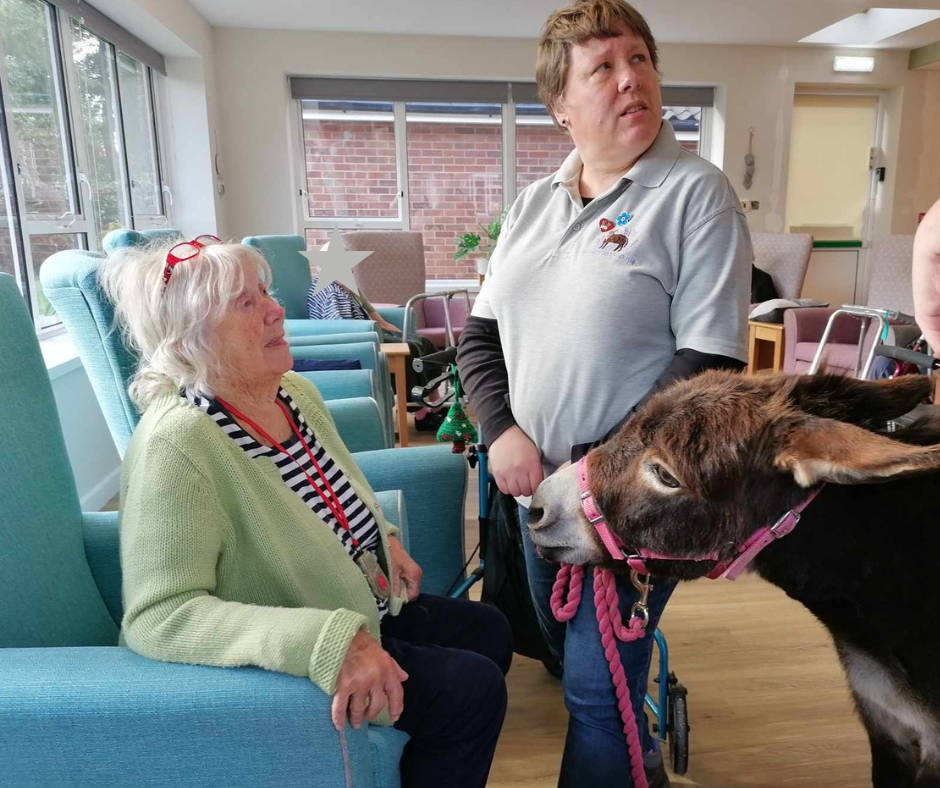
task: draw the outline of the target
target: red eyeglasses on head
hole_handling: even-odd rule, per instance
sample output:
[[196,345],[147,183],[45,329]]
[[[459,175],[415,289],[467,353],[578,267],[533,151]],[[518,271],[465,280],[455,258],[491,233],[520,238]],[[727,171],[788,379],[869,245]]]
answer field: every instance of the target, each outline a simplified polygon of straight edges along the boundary
[[165,288],[169,281],[176,265],[197,256],[202,248],[209,245],[222,243],[221,239],[213,235],[205,234],[188,241],[182,242],[171,247],[166,256],[165,266],[163,276]]

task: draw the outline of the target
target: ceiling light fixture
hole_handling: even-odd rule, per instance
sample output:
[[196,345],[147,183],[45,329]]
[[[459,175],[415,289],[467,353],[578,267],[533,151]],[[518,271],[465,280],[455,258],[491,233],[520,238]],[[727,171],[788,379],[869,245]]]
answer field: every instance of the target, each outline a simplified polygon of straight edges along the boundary
[[870,73],[874,71],[875,58],[870,56],[834,56],[833,67],[834,71],[839,72]]

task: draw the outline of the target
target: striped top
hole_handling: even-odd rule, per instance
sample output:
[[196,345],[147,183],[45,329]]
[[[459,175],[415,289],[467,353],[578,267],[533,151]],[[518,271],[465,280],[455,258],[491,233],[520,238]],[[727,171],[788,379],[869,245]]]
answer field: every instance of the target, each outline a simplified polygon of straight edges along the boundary
[[[342,526],[318,493],[310,485],[307,474],[323,489],[319,476],[300,440],[294,435],[283,445],[289,456],[275,448],[262,445],[243,429],[214,398],[198,395],[188,390],[183,395],[214,420],[227,435],[251,458],[266,456],[271,458],[286,485],[303,500],[316,515],[330,526],[354,561],[367,550],[377,555],[379,544],[378,524],[369,510],[356,494],[345,475],[317,440],[296,404],[284,389],[280,388],[277,396],[288,408],[294,422],[307,444],[314,458],[335,492],[348,518],[349,532]],[[380,621],[388,611],[388,601],[376,599]]]
[[307,302],[308,318],[324,320],[333,319],[370,319],[371,305],[367,306],[348,290],[337,282],[333,282],[314,294],[318,279],[314,278],[308,291]]

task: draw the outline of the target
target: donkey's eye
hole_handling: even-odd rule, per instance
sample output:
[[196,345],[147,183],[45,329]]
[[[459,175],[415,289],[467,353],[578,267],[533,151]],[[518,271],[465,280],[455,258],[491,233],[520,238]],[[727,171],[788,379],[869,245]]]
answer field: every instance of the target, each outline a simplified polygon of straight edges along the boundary
[[661,465],[657,463],[653,463],[651,467],[659,482],[668,488],[675,489],[681,487],[681,484],[677,478],[669,471]]

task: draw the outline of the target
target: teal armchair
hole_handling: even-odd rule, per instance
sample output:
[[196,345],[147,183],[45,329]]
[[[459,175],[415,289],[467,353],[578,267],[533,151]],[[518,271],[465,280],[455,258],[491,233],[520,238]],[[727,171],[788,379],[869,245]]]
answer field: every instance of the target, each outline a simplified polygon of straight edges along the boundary
[[[373,400],[334,400],[326,401],[343,439],[347,442],[374,490],[402,489],[420,544],[430,537],[424,553],[425,588],[432,593],[446,593],[463,569],[463,505],[466,489],[467,468],[462,456],[452,454],[448,446],[393,448],[387,438],[392,427],[388,404],[382,405],[377,395]],[[126,392],[136,362],[113,324],[113,309],[97,285],[97,268],[103,256],[92,253],[68,250],[53,254],[40,268],[40,276],[46,295],[57,310],[76,345],[120,455],[124,452],[140,416]],[[377,345],[373,342],[293,347],[293,358],[338,359],[359,359],[363,369],[380,375]],[[332,383],[340,372],[303,373],[317,385],[318,376],[330,374]],[[384,433],[385,441],[378,445],[378,434]],[[381,413],[376,416],[376,402]]]
[[[344,788],[349,785],[398,788],[397,762],[407,737],[394,729],[369,726],[337,732],[330,723],[330,698],[306,679],[251,668],[225,669],[151,661],[117,645],[121,606],[117,516],[113,513],[82,515],[50,384],[29,314],[12,277],[0,273],[0,498],[5,503],[0,510],[0,785],[51,788],[82,785],[173,787],[184,784],[238,788],[307,788],[313,781],[324,788]],[[401,494],[383,494],[383,511],[410,531]]]
[[[98,286],[97,273],[105,255],[79,250],[66,250],[53,255],[42,264],[40,274],[44,292],[62,320],[78,350],[118,450],[122,455],[137,422],[138,414],[127,393],[127,385],[136,367],[136,356],[125,346],[120,331],[115,327],[113,307]],[[371,396],[377,407],[362,401],[355,407],[343,406],[341,413],[335,400],[353,396],[363,397],[361,376],[355,384],[357,394],[344,392],[338,384],[337,372],[331,370],[329,389],[335,399],[328,402],[328,408],[338,414],[337,424],[345,438],[345,429],[353,425],[355,419],[378,420],[381,429],[369,431],[379,442],[366,445],[361,442],[367,430],[356,427],[357,437],[352,443],[363,449],[387,448],[393,445],[391,434],[391,398],[384,383],[376,346],[368,342],[354,345],[331,344],[322,355],[313,347],[304,348],[303,357],[317,359],[346,359],[360,356],[362,368],[369,372],[373,385]],[[323,372],[311,372],[306,374],[314,384]],[[359,347],[368,345],[368,353]]]
[[[0,784],[27,788],[105,785],[109,788],[175,788],[181,784],[233,788],[399,788],[398,761],[407,737],[394,729],[369,726],[337,732],[330,721],[331,698],[306,679],[253,668],[227,669],[153,661],[117,645],[122,608],[117,513],[81,513],[49,380],[30,317],[12,276],[0,274],[0,513]],[[438,540],[461,511],[467,482],[463,460],[444,447],[359,453],[357,460],[368,475],[387,518],[401,527],[406,546],[425,568],[445,560],[452,539]],[[437,592],[448,573],[425,571],[426,590]],[[450,569],[460,569],[462,555],[452,554]]]

